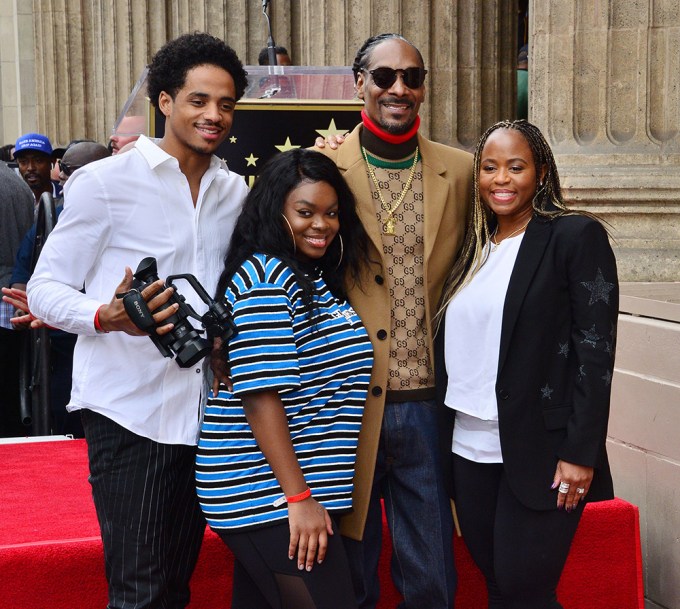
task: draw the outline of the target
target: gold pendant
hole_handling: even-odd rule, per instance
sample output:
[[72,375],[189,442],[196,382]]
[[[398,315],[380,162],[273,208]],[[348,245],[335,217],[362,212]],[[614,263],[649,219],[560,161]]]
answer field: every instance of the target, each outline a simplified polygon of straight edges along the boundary
[[395,230],[395,221],[393,217],[389,216],[385,222],[384,225],[384,233],[388,235],[394,235],[395,233],[394,228]]

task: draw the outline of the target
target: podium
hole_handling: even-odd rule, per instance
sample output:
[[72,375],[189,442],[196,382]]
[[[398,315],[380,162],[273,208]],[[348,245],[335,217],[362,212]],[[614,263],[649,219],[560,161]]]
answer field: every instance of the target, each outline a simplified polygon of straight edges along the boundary
[[218,150],[218,155],[225,159],[230,169],[244,176],[250,186],[265,161],[273,155],[293,148],[313,146],[315,137],[346,133],[361,121],[360,112],[364,103],[354,98],[354,78],[349,67],[247,66],[249,84],[244,96],[237,105],[232,128],[229,136]]
[[[256,66],[245,66],[248,76],[248,85],[244,95],[237,105],[230,134],[215,153],[225,160],[230,169],[244,176],[250,187],[263,164],[274,154],[295,148],[313,146],[315,137],[346,133],[359,123],[363,101],[355,99],[354,80],[350,67]],[[130,123],[132,117],[144,116],[145,134],[158,138],[163,137],[165,120],[162,114],[151,106],[146,95],[146,71],[140,77],[116,122],[115,133],[119,126]]]

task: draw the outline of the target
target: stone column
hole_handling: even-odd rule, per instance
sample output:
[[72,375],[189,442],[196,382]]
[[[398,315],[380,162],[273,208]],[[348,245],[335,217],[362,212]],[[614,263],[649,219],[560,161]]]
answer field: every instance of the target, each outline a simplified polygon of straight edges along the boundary
[[676,281],[680,279],[680,9],[676,0],[549,0],[532,2],[530,13],[530,119],[542,128],[554,151],[568,200],[575,205],[596,213],[611,224],[621,280]]
[[428,70],[426,103],[421,108],[422,128],[431,138],[443,143],[469,149],[473,147],[482,131],[491,123],[514,115],[516,91],[515,79],[517,10],[517,0],[449,2],[434,0],[348,0],[342,3],[332,0],[299,0],[299,15],[296,20],[303,45],[298,55],[309,65],[351,65],[357,50],[368,37],[383,32],[397,32],[409,39],[421,50]]
[[[516,103],[517,15],[517,0],[493,2],[477,0],[468,2],[451,3],[449,8],[444,8],[444,3],[433,3],[437,12],[441,13],[448,10],[455,13],[452,28],[439,14],[437,42],[433,49],[435,56],[434,66],[443,66],[437,69],[440,80],[437,93],[451,104],[451,111],[443,113],[438,109],[434,132],[436,140],[472,150],[479,137],[490,125],[499,120],[514,118]],[[447,53],[449,49],[455,50],[451,55]]]
[[20,134],[18,126],[24,125],[23,133],[37,129],[38,123],[36,112],[36,88],[34,74],[36,66],[32,8],[30,4],[18,3],[13,0],[0,0],[0,145],[13,143]]
[[67,0],[35,0],[33,13],[35,37],[36,77],[36,99],[39,129],[50,136],[54,144],[64,145],[72,139],[91,138],[107,143],[114,122],[148,58],[150,40],[165,40],[165,32],[154,37],[155,29],[147,21],[147,13],[155,3],[138,0],[130,4],[121,2],[107,3],[90,2],[74,3]]
[[[468,0],[459,3],[434,0],[278,0],[270,5],[275,43],[288,47],[296,65],[351,65],[357,49],[367,37],[382,32],[399,32],[420,48],[428,69],[427,96],[421,112],[423,132],[439,142],[470,149],[490,122],[513,115],[515,92],[516,0]],[[36,40],[27,52],[35,59],[34,88],[22,85],[20,109],[28,109],[33,98],[38,112],[32,128],[43,130],[59,145],[75,137],[89,137],[106,142],[116,117],[142,70],[156,50],[169,39],[194,30],[207,31],[226,40],[247,64],[257,63],[257,55],[268,39],[261,0],[120,0],[109,2],[55,0],[34,0],[28,15]],[[9,0],[0,0],[0,8],[15,5]]]

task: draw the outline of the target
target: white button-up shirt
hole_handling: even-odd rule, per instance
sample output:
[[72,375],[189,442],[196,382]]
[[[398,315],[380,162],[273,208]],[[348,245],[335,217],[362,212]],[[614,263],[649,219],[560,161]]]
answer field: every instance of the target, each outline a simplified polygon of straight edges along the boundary
[[[194,207],[188,181],[179,168],[178,161],[142,135],[133,150],[88,165],[74,173],[65,186],[65,205],[58,223],[48,239],[27,289],[30,308],[34,315],[50,325],[79,335],[74,355],[72,392],[68,410],[87,408],[108,417],[134,433],[165,444],[195,444],[205,390],[202,368],[206,361],[184,370],[172,359],[164,358],[147,336],[134,337],[121,332],[97,333],[93,323],[97,308],[110,301],[123,278],[125,265],[135,270],[143,257],[156,257],[161,279],[173,274],[192,273],[212,296],[223,267],[224,257],[247,190],[243,177],[230,172],[222,161],[213,156],[210,166],[202,178],[197,202]],[[177,290],[200,315],[208,309],[185,281],[178,281]]]

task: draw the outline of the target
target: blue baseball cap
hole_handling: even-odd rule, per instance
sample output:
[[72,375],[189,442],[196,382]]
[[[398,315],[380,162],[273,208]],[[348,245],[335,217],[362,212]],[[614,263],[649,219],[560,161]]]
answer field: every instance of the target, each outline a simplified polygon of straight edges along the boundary
[[16,141],[14,153],[15,157],[19,153],[31,150],[41,152],[47,155],[52,155],[53,150],[49,139],[44,135],[37,133],[28,133],[19,137]]

